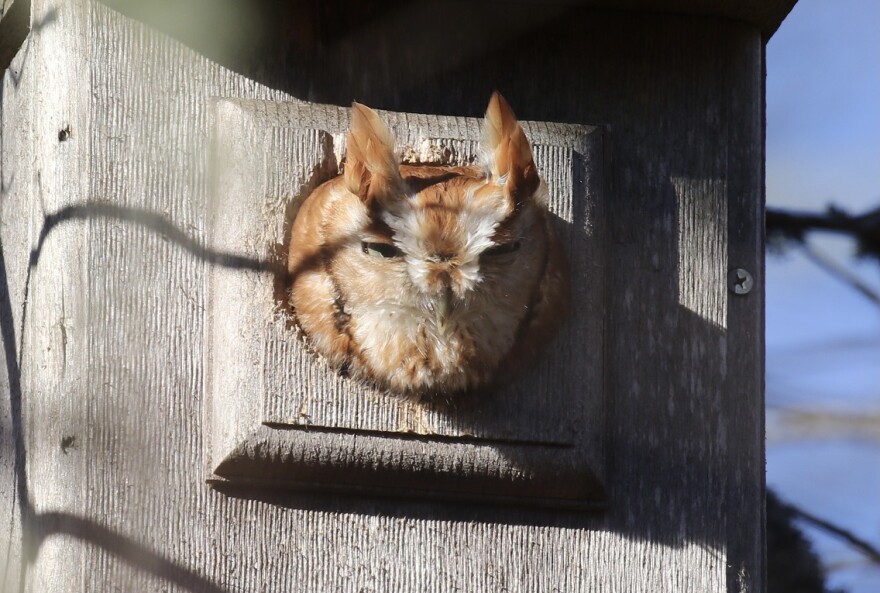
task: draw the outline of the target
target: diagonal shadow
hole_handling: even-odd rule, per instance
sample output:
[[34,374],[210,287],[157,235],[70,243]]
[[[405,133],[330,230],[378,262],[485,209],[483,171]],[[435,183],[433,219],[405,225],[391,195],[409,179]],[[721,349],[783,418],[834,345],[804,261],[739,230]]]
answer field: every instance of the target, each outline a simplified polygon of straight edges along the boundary
[[37,33],[58,21],[59,7],[51,8],[43,18],[31,24],[31,2],[27,0],[16,0],[8,11],[0,17],[0,71],[8,69],[23,45],[24,48],[18,71],[10,69],[9,74],[13,88],[18,88],[23,77],[23,73],[28,61],[32,44],[28,38],[32,33]]
[[[45,217],[36,246],[30,252],[28,270],[25,278],[20,333],[20,341],[16,339],[14,317],[3,243],[0,235],[0,338],[2,338],[9,388],[11,424],[14,452],[13,480],[16,499],[9,519],[10,549],[15,525],[14,509],[18,508],[23,548],[23,554],[18,573],[18,591],[24,593],[26,569],[34,562],[41,545],[52,535],[63,534],[97,545],[133,566],[195,593],[223,593],[227,591],[199,574],[95,522],[64,513],[35,513],[27,483],[27,454],[22,419],[23,392],[21,382],[21,365],[24,348],[24,330],[26,326],[28,297],[32,270],[37,266],[45,243],[52,231],[65,223],[96,218],[108,218],[132,223],[153,230],[203,261],[236,269],[264,272],[272,271],[272,262],[210,249],[193,238],[162,216],[150,211],[101,203],[73,204]],[[7,548],[3,574],[4,583],[10,573],[12,550]]]
[[32,249],[29,260],[30,270],[38,263],[46,238],[57,227],[71,221],[95,218],[106,218],[128,222],[153,230],[203,261],[236,269],[266,272],[272,270],[272,264],[268,261],[210,249],[187,234],[162,215],[148,210],[120,206],[108,203],[92,202],[80,204],[69,205],[56,212],[45,216],[36,246]]
[[[14,319],[5,258],[2,241],[0,236],[0,338],[2,338],[10,397],[10,412],[14,451],[13,479],[17,504],[12,504],[12,514],[9,518],[9,548],[11,548],[14,530],[14,513],[17,505],[19,511],[19,516],[23,538],[28,533],[27,526],[32,523],[33,511],[27,487],[26,458],[24,436],[22,424],[22,395],[20,366],[17,354]],[[22,561],[19,572],[19,590],[23,591],[26,562]],[[4,571],[4,580],[9,573],[12,550],[7,549]]]
[[67,535],[95,545],[132,566],[194,593],[228,593],[228,590],[184,567],[165,558],[149,548],[92,521],[66,513],[49,512],[36,515],[33,526],[34,531],[32,535],[36,548],[52,535]]

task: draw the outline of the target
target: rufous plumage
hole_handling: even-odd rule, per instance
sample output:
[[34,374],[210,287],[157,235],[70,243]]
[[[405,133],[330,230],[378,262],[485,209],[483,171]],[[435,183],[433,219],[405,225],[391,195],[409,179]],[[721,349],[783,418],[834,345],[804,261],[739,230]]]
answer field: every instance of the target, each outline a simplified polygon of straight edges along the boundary
[[494,383],[537,355],[567,312],[569,295],[567,262],[551,225],[545,185],[541,182],[526,135],[504,98],[496,92],[488,103],[483,130],[484,163],[480,166],[400,165],[395,156],[394,137],[379,115],[364,105],[353,103],[343,174],[324,183],[305,199],[292,226],[288,266],[291,279],[290,298],[298,323],[318,354],[353,377],[396,393],[412,396],[461,392]]

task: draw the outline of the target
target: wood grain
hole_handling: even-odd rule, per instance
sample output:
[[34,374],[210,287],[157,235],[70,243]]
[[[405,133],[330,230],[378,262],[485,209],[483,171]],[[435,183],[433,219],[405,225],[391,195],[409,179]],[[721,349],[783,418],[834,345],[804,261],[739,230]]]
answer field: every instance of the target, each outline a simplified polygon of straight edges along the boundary
[[[22,523],[33,548],[10,536],[13,562],[20,557],[28,591],[589,591],[760,591],[763,571],[763,257],[763,31],[754,25],[715,18],[598,12],[579,6],[536,17],[533,6],[426,2],[366,21],[361,28],[325,29],[326,16],[268,36],[236,73],[98,2],[33,0],[35,20],[57,11],[57,19],[31,37],[2,79],[2,247],[10,312],[20,344],[21,406],[12,392],[16,356],[6,358],[10,404],[4,401],[0,493],[14,535]],[[153,213],[203,244],[207,235],[210,98],[226,97],[349,104],[352,99],[392,111],[478,117],[492,89],[501,90],[522,119],[608,125],[614,145],[607,211],[607,340],[604,353],[610,510],[605,515],[358,497],[219,492],[204,484],[206,283],[210,264],[155,227],[103,211],[44,227],[44,215],[79,201]],[[751,270],[758,283],[749,295],[737,298],[719,288],[716,278],[737,265]],[[449,28],[450,14],[468,14],[457,28]],[[71,139],[59,143],[59,131],[70,125]],[[75,447],[60,446],[67,436],[76,436]],[[10,449],[26,463],[8,463]],[[32,269],[30,251],[43,246]]]

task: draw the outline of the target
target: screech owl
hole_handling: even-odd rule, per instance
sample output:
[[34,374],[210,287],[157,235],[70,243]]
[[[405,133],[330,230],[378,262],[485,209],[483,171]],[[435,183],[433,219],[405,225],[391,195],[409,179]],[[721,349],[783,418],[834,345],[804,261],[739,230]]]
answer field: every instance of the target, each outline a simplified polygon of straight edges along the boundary
[[395,156],[395,143],[389,129],[376,113],[362,104],[353,103],[343,174],[319,186],[301,205],[291,230],[288,270],[291,279],[290,300],[298,323],[314,349],[333,366],[381,388],[409,396],[453,393],[484,386],[508,375],[537,354],[567,313],[569,293],[567,262],[550,223],[546,185],[539,179],[528,140],[506,101],[496,91],[490,99],[483,125],[483,166],[400,165]]

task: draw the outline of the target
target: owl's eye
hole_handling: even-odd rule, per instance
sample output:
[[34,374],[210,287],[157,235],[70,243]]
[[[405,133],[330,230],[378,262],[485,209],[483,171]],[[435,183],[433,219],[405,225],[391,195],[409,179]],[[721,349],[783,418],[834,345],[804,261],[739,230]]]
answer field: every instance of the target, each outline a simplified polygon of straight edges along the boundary
[[494,246],[484,251],[483,254],[489,256],[497,256],[515,252],[521,248],[521,241],[514,241]]
[[362,251],[364,254],[379,258],[394,258],[402,256],[402,251],[390,243],[370,242],[362,242]]

